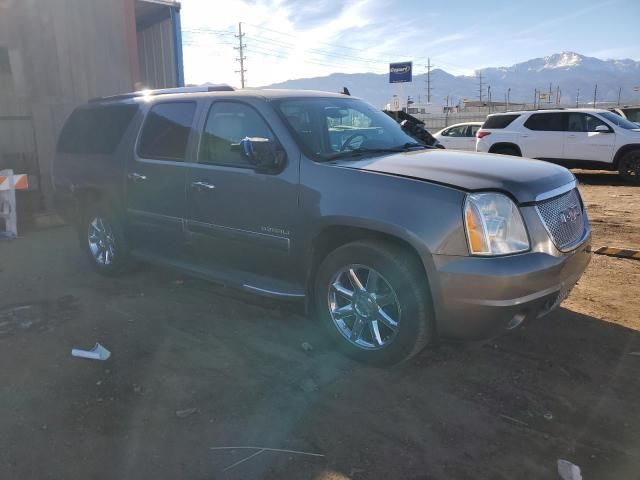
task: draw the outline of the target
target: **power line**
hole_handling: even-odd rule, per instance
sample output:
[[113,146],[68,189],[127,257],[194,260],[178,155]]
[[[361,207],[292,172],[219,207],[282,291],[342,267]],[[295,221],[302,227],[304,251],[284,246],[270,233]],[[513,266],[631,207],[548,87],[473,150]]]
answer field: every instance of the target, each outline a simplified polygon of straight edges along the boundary
[[[254,53],[271,57],[283,59],[288,59],[289,55],[286,53],[281,51],[268,49],[269,48],[263,47],[249,46],[246,50],[250,53]],[[346,65],[344,63],[332,62],[328,61],[324,62],[313,59],[305,59],[305,63],[336,68],[337,67],[343,67]]]
[[[356,60],[365,63],[380,65],[380,61],[369,58],[350,56],[352,55],[339,54],[333,53],[325,50],[314,48],[303,47],[302,49],[304,52],[342,59],[349,60]],[[266,43],[276,47],[283,48],[294,49],[299,48],[297,45],[272,39],[252,35],[248,37],[260,43]]]
[[[395,61],[399,58],[403,58],[407,57],[407,53],[377,52],[375,58],[343,54],[337,54],[334,50],[346,50],[354,52],[371,53],[371,48],[358,48],[325,42],[314,41],[315,44],[331,47],[334,51],[328,50],[324,48],[305,48],[304,51],[313,51],[323,55],[332,56],[338,58],[348,58],[366,63],[375,64],[379,64],[381,56],[390,62]],[[235,32],[224,30],[219,30],[202,27],[201,28],[187,29],[182,31],[191,34],[200,34],[224,36],[233,36]],[[258,34],[252,34],[248,35],[244,33],[249,37],[256,39],[260,42],[264,42],[282,46],[294,48],[299,45],[279,39],[266,37]],[[256,29],[295,39],[299,41],[302,36],[286,32],[282,32],[274,29],[243,22],[244,27],[248,25]],[[468,67],[451,63],[444,60],[438,60],[440,64],[457,69],[467,70]],[[415,56],[415,61],[419,62],[424,61],[424,57]]]
[[[325,42],[315,41],[316,44],[329,46],[335,49],[350,50],[356,52],[370,52],[371,48],[358,48]],[[288,32],[283,32],[269,28],[260,26],[253,24],[245,23],[245,24],[257,29],[274,33],[280,35],[300,40],[300,35],[296,35]],[[387,52],[377,52],[376,54],[379,59],[381,55],[386,59],[393,62],[399,58],[407,58],[407,53]],[[446,65],[458,69],[468,70],[469,67],[455,64],[443,60],[439,60],[437,56],[436,59],[441,64]],[[420,62],[424,61],[424,57],[414,56],[415,60]],[[271,39],[271,40],[280,41],[280,40]]]
[[238,22],[238,35],[235,35],[239,42],[239,47],[233,47],[239,51],[239,58],[236,58],[236,61],[239,61],[240,66],[240,70],[235,72],[240,73],[241,83],[241,87],[245,89],[245,76],[246,70],[244,66],[244,62],[246,59],[243,49],[247,46],[243,42],[244,35],[242,32],[242,22]]
[[[300,39],[300,36],[286,32],[283,32],[265,27],[247,23],[246,25],[262,30],[293,38]],[[336,44],[325,42],[316,41],[315,43],[330,46],[335,48],[363,52],[367,52],[371,50],[369,49],[357,48]],[[379,54],[387,56],[391,58],[401,58],[406,57],[406,54],[402,54],[386,52],[378,52]]]

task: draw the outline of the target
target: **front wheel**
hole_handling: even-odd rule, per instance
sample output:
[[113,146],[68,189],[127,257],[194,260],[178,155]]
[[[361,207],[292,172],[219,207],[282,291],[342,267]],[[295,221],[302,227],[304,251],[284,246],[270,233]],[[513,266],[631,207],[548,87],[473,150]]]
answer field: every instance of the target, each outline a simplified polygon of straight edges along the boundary
[[359,241],[342,246],[330,253],[319,268],[315,283],[315,300],[316,310],[329,334],[346,354],[364,362],[380,365],[398,363],[408,359],[422,350],[432,337],[432,314],[427,285],[420,267],[412,256],[402,249],[391,243],[375,241]]
[[635,150],[622,155],[624,156],[620,159],[619,168],[619,174],[622,178],[624,180],[630,183],[636,184],[640,184],[640,150]]
[[80,238],[91,263],[95,270],[104,275],[116,275],[125,272],[130,266],[129,252],[119,223],[111,213],[98,209],[85,216],[85,220],[80,232]]

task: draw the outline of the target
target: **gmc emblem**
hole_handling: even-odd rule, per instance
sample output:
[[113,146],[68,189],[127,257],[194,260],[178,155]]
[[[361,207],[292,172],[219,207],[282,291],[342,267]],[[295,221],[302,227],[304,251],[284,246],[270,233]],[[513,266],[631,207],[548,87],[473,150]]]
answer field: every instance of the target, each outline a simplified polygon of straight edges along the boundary
[[560,217],[561,223],[572,223],[576,221],[580,217],[581,213],[580,209],[578,205],[573,205],[564,210],[560,212]]

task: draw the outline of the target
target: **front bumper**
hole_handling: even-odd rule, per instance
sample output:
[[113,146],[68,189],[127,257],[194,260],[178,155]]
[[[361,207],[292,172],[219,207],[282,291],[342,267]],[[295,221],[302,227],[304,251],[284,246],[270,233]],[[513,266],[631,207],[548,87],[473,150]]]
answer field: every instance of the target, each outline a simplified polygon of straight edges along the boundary
[[566,253],[529,252],[524,254],[490,258],[437,255],[433,257],[438,279],[439,289],[434,302],[438,331],[441,336],[465,339],[486,339],[547,314],[559,305],[569,293],[587,267],[591,258],[591,238],[590,233],[577,249]]

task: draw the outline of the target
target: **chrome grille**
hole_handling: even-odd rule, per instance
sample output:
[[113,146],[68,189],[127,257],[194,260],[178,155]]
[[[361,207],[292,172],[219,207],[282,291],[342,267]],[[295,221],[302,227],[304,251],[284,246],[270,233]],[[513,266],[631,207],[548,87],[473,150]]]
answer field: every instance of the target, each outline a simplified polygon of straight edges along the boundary
[[585,226],[585,216],[577,188],[566,193],[556,197],[538,202],[537,207],[539,213],[555,245],[562,250],[574,244],[582,237]]

